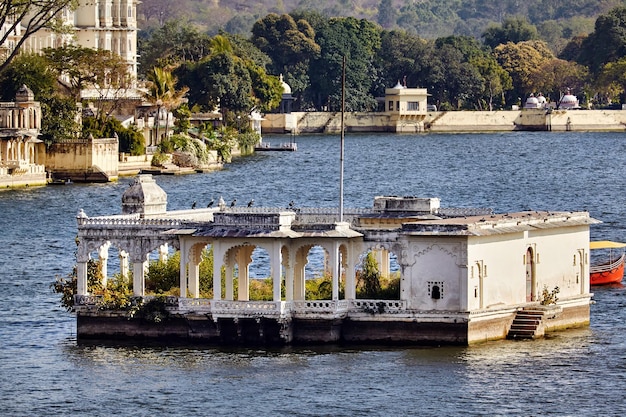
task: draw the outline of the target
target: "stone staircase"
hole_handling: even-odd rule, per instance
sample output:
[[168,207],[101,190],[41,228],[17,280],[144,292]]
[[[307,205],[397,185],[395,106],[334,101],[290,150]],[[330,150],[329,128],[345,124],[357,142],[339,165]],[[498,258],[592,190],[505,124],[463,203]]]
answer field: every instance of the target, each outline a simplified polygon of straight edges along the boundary
[[522,309],[517,312],[507,335],[507,339],[519,340],[522,339],[534,339],[543,336],[542,328],[540,326],[544,315],[543,311],[528,309]]

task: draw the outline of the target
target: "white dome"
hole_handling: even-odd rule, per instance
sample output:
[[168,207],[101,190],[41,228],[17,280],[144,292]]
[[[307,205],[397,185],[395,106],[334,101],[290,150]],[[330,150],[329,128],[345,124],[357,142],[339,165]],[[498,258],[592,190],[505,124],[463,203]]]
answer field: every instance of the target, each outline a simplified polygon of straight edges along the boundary
[[280,81],[282,85],[283,89],[283,94],[291,94],[292,92],[291,87],[285,82],[284,82],[282,74],[280,76]]
[[530,96],[526,101],[526,104],[538,104],[539,100],[535,97]]
[[564,103],[571,103],[575,104],[579,101],[578,100],[576,97],[577,96],[569,95],[564,95],[561,102]]

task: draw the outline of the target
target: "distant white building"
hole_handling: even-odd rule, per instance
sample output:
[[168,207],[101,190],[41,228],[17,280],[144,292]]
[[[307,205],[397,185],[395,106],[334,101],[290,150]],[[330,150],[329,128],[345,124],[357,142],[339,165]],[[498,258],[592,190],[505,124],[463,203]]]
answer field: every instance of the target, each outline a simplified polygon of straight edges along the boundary
[[[84,47],[111,51],[119,55],[127,61],[130,75],[135,79],[137,75],[137,6],[138,0],[79,0],[79,5],[76,10],[64,9],[58,17],[63,26],[69,29],[66,33],[57,33],[46,29],[36,33],[27,39],[22,48],[26,51],[39,53],[46,48],[54,48],[69,44],[73,44]],[[7,39],[3,48],[7,52],[14,48],[21,34],[20,28],[16,27],[14,36]],[[11,26],[8,22],[0,30],[6,30]]]
[[408,88],[399,82],[395,87],[385,89],[385,112],[390,115],[390,124],[396,132],[419,132],[424,130],[424,120],[427,114],[427,100],[428,94],[426,88]]
[[44,164],[45,158],[45,145],[38,137],[41,126],[41,112],[40,103],[35,101],[31,90],[25,84],[18,91],[14,102],[0,102],[0,189],[24,186],[35,186],[48,184]]

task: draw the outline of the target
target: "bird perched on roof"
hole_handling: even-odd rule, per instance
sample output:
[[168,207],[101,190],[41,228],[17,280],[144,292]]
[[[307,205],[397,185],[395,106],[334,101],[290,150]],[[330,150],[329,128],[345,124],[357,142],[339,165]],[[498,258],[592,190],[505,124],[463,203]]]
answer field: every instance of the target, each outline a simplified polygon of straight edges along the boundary
[[192,206],[191,208],[194,209],[196,208],[197,202],[195,201],[193,201]]
[[207,208],[208,208],[212,207],[214,203],[214,199],[212,198],[210,202],[207,204]]
[[238,199],[233,199],[233,200],[230,205],[231,209],[233,207],[235,207],[237,200]]
[[248,202],[247,207],[252,207],[252,206],[254,203],[254,199],[252,199]]

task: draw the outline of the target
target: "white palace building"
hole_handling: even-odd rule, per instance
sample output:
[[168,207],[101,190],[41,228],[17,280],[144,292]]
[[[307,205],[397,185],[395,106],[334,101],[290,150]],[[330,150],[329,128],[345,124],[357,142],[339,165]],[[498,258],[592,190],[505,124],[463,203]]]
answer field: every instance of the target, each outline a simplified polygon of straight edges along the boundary
[[[371,208],[347,209],[338,223],[338,209],[309,208],[218,207],[167,212],[167,196],[150,175],[140,175],[122,196],[122,214],[103,217],[90,217],[81,210],[78,215],[77,258],[78,279],[75,306],[78,339],[130,340],[155,339],[187,343],[280,345],[322,343],[435,344],[467,344],[510,337],[538,337],[551,331],[588,325],[590,317],[589,254],[589,226],[597,222],[586,212],[524,212],[496,214],[489,209],[458,209],[441,207],[437,198],[397,197],[376,197]],[[97,296],[88,292],[87,265],[92,256],[99,256],[105,281],[110,248],[119,250],[121,275],[132,273],[133,294],[146,300],[145,272],[151,254],[166,253],[168,247],[180,250],[180,296],[165,297],[166,319],[154,321],[128,316],[127,312],[102,309]],[[356,269],[365,253],[375,252],[382,275],[388,272],[392,253],[400,273],[400,290],[396,300],[357,299]],[[315,246],[324,250],[328,273],[332,278],[332,298],[325,300],[307,300],[305,296],[305,269],[309,252]],[[249,269],[254,248],[263,248],[268,254],[273,291],[272,301],[250,300]],[[202,252],[207,246],[213,248],[213,299],[200,298],[199,268]],[[546,302],[546,293],[558,288],[558,299]]]

